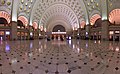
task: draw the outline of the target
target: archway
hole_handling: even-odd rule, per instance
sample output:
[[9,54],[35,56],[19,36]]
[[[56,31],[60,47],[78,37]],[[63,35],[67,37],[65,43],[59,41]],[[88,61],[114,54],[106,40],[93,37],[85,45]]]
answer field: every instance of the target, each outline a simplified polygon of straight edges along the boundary
[[28,39],[28,28],[27,30],[28,26],[28,19],[27,18],[23,16],[19,16],[17,22],[17,27],[18,31],[17,34],[18,40],[21,40]]
[[112,10],[109,14],[109,19],[110,23],[115,24],[120,24],[120,9],[116,9]]
[[17,26],[22,27],[24,27],[23,22],[20,20],[17,21]]
[[94,25],[97,19],[101,19],[101,16],[98,14],[93,15],[90,19],[90,24],[93,25]]
[[100,40],[101,38],[101,30],[98,28],[101,28],[102,20],[101,21],[101,16],[99,14],[95,14],[91,17],[90,22],[91,26],[92,24],[91,35],[91,41],[92,39],[96,40]]
[[57,25],[53,27],[52,32],[52,39],[62,40],[63,41],[66,36],[66,30],[64,26],[60,25]]
[[84,28],[86,24],[85,20],[84,22],[83,20],[80,24],[80,28]]
[[32,39],[37,39],[39,35],[37,31],[38,27],[38,23],[35,21],[34,20],[32,27],[33,27],[33,31],[31,32],[30,37]]
[[58,30],[61,32],[66,32],[65,27],[64,27],[61,25],[58,25],[54,26],[52,33],[53,32],[58,32]]
[[37,22],[33,22],[33,28],[36,29],[38,28],[38,26]]
[[10,40],[10,16],[7,12],[3,11],[0,11],[0,26],[3,27],[4,27],[4,29],[0,29],[0,40]]
[[[0,32],[0,40],[6,40],[10,39],[10,31],[9,30],[1,29]],[[8,27],[9,26],[7,20],[6,19],[2,17],[1,19],[0,17],[0,26],[3,27]]]
[[27,18],[23,16],[19,16],[18,19],[18,20],[22,22],[22,23],[26,28],[28,25],[28,19]]
[[[120,30],[118,26],[120,26],[120,9],[116,9],[112,10],[109,14],[109,21],[111,25],[109,26],[114,26],[114,28],[110,29],[109,32],[109,40],[113,40],[118,41],[120,40]],[[115,27],[116,27],[116,28],[115,29]]]
[[95,22],[93,26],[94,27],[101,27],[102,25],[102,19],[100,18],[98,18]]
[[8,24],[7,20],[5,18],[1,17],[0,18],[0,24],[6,24],[4,25]]
[[3,11],[0,11],[0,18],[2,18],[6,19],[6,20],[9,25],[10,21],[10,16],[7,12]]

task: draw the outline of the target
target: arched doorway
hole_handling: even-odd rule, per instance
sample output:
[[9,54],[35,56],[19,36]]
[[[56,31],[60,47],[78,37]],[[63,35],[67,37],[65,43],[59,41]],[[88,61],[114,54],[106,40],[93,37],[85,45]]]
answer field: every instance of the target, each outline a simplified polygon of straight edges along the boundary
[[6,12],[4,11],[0,11],[0,41],[3,40],[10,40],[10,15]]
[[22,21],[18,20],[17,23],[18,32],[17,33],[18,40],[20,40],[24,39],[24,32],[21,30],[25,28],[25,26],[24,26]]
[[111,25],[110,24],[109,31],[109,40],[114,41],[112,40],[119,41],[120,41],[120,27],[119,29],[120,25],[120,14],[119,16],[120,12],[120,9],[116,9],[112,10],[109,14],[109,21]]
[[66,30],[64,26],[60,25],[57,25],[53,27],[52,34],[52,39],[57,40],[62,40],[63,41],[65,39],[66,35]]
[[[33,35],[34,36],[29,36],[34,39],[38,39],[39,34],[38,34],[37,30],[38,28],[38,24],[35,20],[35,23],[34,21],[32,26],[33,28],[33,33],[32,31]],[[32,34],[31,33],[31,35],[32,35]]]
[[29,30],[28,29],[28,19],[27,18],[23,16],[19,16],[18,18],[17,25],[17,34],[18,40],[23,40],[28,39]]
[[102,23],[102,20],[100,15],[99,14],[95,14],[90,18],[91,30],[91,38],[89,39],[94,40],[101,40],[101,29],[102,25],[101,27]]

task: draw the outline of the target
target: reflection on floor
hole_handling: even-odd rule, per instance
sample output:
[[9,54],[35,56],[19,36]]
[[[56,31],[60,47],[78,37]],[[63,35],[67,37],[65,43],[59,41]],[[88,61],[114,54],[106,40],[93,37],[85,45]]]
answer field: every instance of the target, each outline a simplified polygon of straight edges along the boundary
[[104,42],[98,41],[88,41],[80,40],[60,41],[51,41],[47,42],[46,40],[40,40],[42,41],[36,40],[34,41],[18,41],[4,42],[0,42],[0,74],[120,74],[120,53],[119,49],[120,47],[120,43],[116,42],[102,41]]

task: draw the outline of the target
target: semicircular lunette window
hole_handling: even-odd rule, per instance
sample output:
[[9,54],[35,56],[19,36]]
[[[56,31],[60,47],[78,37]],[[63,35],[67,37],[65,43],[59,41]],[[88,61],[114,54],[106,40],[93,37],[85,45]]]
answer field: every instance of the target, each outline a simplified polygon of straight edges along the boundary
[[58,31],[62,32],[66,32],[65,27],[64,27],[61,25],[57,25],[53,28],[53,32],[58,32]]
[[0,16],[1,20],[2,18],[6,19],[8,24],[10,23],[10,16],[7,12],[3,11],[0,11]]
[[5,18],[1,18],[0,16],[0,24],[8,24],[7,20]]
[[19,16],[18,20],[20,20],[22,22],[24,26],[28,26],[28,19],[27,18],[23,16]]
[[33,22],[33,26],[35,30],[36,28],[37,30],[38,26],[37,22]]
[[80,23],[81,28],[84,28],[86,23],[87,22],[83,21]]
[[110,23],[115,24],[120,24],[120,9],[115,9],[111,11],[109,15],[109,19]]
[[101,18],[102,17],[98,14],[93,15],[90,19],[90,24],[93,25],[95,24],[96,20]]

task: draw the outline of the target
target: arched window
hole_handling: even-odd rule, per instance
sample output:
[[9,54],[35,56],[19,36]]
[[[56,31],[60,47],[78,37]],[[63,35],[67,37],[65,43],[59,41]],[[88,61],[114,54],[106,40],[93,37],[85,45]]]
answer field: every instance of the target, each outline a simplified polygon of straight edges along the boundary
[[58,25],[54,26],[54,27],[52,31],[53,32],[66,32],[65,27],[61,25]]
[[93,25],[95,24],[96,20],[101,18],[102,17],[98,14],[93,15],[90,19],[90,24]]
[[36,28],[37,30],[38,26],[37,22],[33,22],[33,26],[35,30]]
[[23,16],[19,16],[18,20],[22,22],[24,26],[28,26],[28,19],[27,18]]
[[120,9],[116,9],[112,10],[109,14],[109,21],[113,24],[120,24]]
[[10,22],[10,16],[7,12],[3,11],[0,11],[0,18],[2,19],[3,18],[7,20],[7,24],[11,23]]
[[86,23],[84,22],[86,21],[82,21],[80,24],[80,27],[83,28],[84,28]]

